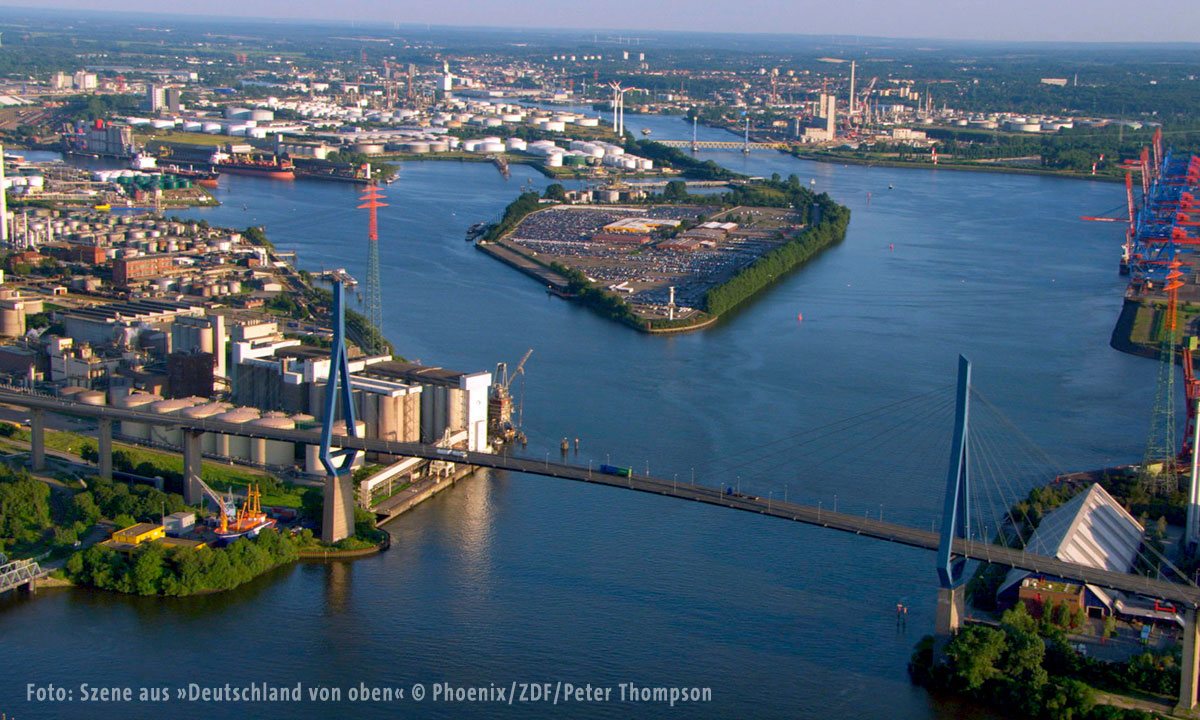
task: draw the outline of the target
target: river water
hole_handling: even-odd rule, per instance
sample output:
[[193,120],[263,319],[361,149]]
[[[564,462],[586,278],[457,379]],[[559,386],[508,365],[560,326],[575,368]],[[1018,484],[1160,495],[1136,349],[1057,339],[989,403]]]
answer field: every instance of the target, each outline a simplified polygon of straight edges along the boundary
[[[1118,354],[1107,345],[1124,286],[1116,271],[1119,230],[1078,221],[1122,202],[1119,185],[1061,179],[817,164],[770,152],[715,152],[702,155],[747,175],[794,174],[853,209],[848,238],[711,329],[670,337],[641,335],[546,294],[534,281],[474,250],[463,234],[473,222],[494,219],[524,185],[543,188],[548,180],[522,165],[506,181],[488,163],[405,162],[380,217],[386,334],[405,357],[456,369],[481,371],[532,349],[523,390],[529,456],[556,458],[561,437],[581,438],[579,461],[628,465],[682,481],[740,484],[742,491],[812,502],[925,527],[939,516],[947,440],[937,424],[916,471],[894,469],[895,448],[870,430],[847,440],[841,464],[809,465],[784,453],[771,464],[730,465],[720,459],[790,434],[951,384],[958,352],[974,359],[974,384],[1066,469],[1084,469],[1140,459],[1152,404],[1155,363]],[[77,589],[0,602],[0,710],[20,718],[204,716],[365,717],[551,716],[564,708],[419,703],[300,705],[272,709],[233,704],[89,707],[25,702],[25,682],[141,686],[259,682],[410,687],[415,682],[507,686],[514,681],[713,687],[712,703],[679,707],[604,703],[564,709],[578,717],[940,718],[989,716],[910,686],[904,668],[915,641],[932,627],[935,581],[933,555],[823,530],[650,496],[513,474],[479,474],[392,523],[393,550],[352,564],[300,564],[220,596],[175,600],[141,599]],[[289,183],[226,175],[221,180],[221,208],[187,213],[219,225],[264,224],[279,249],[294,249],[307,270],[342,267],[365,281],[365,216],[355,209],[358,187],[300,181]],[[654,138],[690,139],[692,127],[678,118],[629,116],[630,129],[651,128]],[[895,604],[910,606],[906,627],[896,628]],[[700,139],[729,139],[727,132],[700,128]]]

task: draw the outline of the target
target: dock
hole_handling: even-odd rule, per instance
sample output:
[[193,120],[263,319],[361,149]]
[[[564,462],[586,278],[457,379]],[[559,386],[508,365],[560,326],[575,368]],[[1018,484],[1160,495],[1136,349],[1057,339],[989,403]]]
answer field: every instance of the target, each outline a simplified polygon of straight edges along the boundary
[[569,295],[569,281],[565,276],[546,267],[536,263],[523,254],[509,247],[502,242],[496,243],[476,243],[475,248],[536,279],[556,294]]

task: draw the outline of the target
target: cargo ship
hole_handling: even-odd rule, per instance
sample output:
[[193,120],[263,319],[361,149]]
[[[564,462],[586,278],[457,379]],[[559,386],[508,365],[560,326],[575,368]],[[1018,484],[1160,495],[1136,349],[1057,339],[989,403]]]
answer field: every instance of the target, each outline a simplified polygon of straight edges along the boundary
[[278,179],[290,180],[295,179],[295,169],[291,160],[277,156],[264,157],[260,159],[250,155],[228,155],[224,153],[214,153],[210,160],[213,169],[223,173],[241,174]]
[[293,170],[297,178],[364,184],[369,183],[371,175],[370,166],[365,164],[360,166],[344,163],[331,162],[315,159],[300,159],[295,162]]
[[172,164],[173,165],[160,166],[160,170],[165,174],[169,174],[188,179],[200,186],[211,188],[218,187],[220,173],[213,169],[199,169],[192,166],[184,167]]

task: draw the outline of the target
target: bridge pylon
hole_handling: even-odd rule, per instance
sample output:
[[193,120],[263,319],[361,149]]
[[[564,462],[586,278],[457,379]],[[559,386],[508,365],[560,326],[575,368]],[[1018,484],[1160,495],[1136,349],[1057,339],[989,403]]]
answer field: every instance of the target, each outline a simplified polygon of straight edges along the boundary
[[353,534],[355,501],[351,471],[357,451],[352,449],[333,452],[331,446],[334,425],[340,398],[341,414],[348,436],[357,437],[357,431],[345,339],[344,289],[342,280],[335,280],[333,291],[333,336],[328,379],[326,383],[319,458],[328,476],[325,484],[322,533],[322,540],[329,543],[337,542]]
[[943,639],[955,634],[960,627],[965,611],[965,590],[964,586],[966,558],[953,554],[953,543],[956,538],[969,539],[969,523],[970,491],[967,436],[968,432],[971,366],[970,361],[959,355],[955,426],[949,466],[940,540],[937,556],[937,568],[939,584],[935,632],[935,638]]

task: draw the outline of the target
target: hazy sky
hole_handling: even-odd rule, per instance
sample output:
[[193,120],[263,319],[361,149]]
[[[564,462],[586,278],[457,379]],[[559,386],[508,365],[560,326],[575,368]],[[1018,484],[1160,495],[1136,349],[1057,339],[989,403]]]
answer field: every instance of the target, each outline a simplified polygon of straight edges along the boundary
[[640,30],[662,30],[860,35],[1000,40],[1077,41],[1169,41],[1200,42],[1200,3],[1196,0],[1156,0],[1136,4],[1125,0],[827,0],[820,2],[808,0],[586,0],[359,0],[106,0],[19,0],[5,5],[52,8],[70,8],[162,12],[211,15],[354,20],[368,19],[449,25]]

